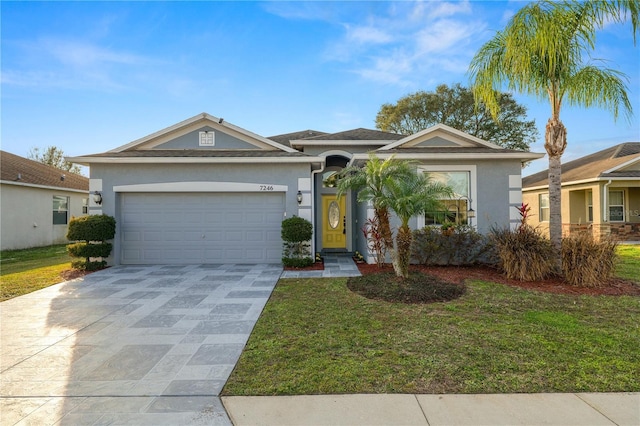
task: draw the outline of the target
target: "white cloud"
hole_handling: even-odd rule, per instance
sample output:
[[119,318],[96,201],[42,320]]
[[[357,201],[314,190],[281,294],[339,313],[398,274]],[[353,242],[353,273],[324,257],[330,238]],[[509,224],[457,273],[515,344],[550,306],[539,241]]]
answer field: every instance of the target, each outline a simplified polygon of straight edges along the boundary
[[360,44],[382,44],[391,42],[393,38],[388,32],[382,29],[369,26],[357,26],[353,27],[347,24],[347,31],[346,38],[348,42],[354,42]]
[[442,17],[447,17],[460,14],[467,14],[471,13],[471,4],[467,1],[462,1],[458,2],[430,2],[431,6],[435,5],[435,7],[428,9],[427,14],[430,19],[436,19]]
[[105,48],[94,44],[73,40],[65,40],[49,39],[43,41],[41,46],[44,51],[63,64],[80,67],[95,66],[101,66],[107,64],[135,64],[145,62],[141,56]]

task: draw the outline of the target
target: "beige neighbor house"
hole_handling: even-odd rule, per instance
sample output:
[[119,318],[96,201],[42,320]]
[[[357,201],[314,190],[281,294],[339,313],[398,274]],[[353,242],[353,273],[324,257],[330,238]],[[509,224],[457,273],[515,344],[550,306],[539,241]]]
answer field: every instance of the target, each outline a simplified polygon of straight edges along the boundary
[[66,236],[68,223],[71,218],[88,214],[89,178],[71,173],[0,150],[0,236],[1,250],[18,249],[50,245],[67,242]]
[[[581,158],[562,164],[562,208],[563,236],[580,231],[589,231],[597,238],[610,235],[621,241],[631,241],[640,242],[640,142],[620,144]],[[549,208],[548,185],[548,170],[523,178],[523,202],[531,206],[531,225],[538,226],[548,232]]]

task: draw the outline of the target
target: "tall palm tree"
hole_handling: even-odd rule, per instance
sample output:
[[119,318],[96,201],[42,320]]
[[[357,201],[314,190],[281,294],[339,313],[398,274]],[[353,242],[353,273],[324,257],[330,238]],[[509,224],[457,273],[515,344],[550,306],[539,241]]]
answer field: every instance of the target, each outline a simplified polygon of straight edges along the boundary
[[383,161],[374,154],[370,152],[368,162],[363,166],[352,165],[342,170],[337,186],[338,190],[337,195],[341,196],[349,190],[358,191],[357,200],[361,202],[372,202],[375,215],[379,222],[385,251],[393,248],[393,238],[389,220],[389,212],[384,194],[385,188],[391,181],[403,179],[415,174],[410,162],[397,160],[392,156]]
[[401,224],[396,234],[396,249],[392,256],[394,269],[398,277],[408,278],[411,255],[411,247],[414,235],[409,227],[409,220],[416,215],[423,214],[429,211],[437,211],[442,209],[441,199],[453,196],[453,189],[436,181],[432,181],[428,174],[415,172],[402,179],[395,179],[388,181],[385,187],[383,204],[389,207],[399,217]]
[[541,1],[527,5],[514,15],[503,31],[498,31],[494,37],[480,48],[473,59],[469,69],[472,89],[477,101],[485,103],[495,118],[498,111],[498,91],[505,85],[510,90],[549,99],[551,107],[551,115],[546,126],[545,137],[545,148],[549,157],[550,240],[559,251],[562,237],[561,206],[561,157],[567,145],[567,131],[559,117],[563,102],[586,107],[598,106],[610,110],[616,120],[621,108],[630,118],[632,108],[627,95],[626,76],[615,70],[598,66],[584,59],[595,49],[596,31],[611,22],[623,23],[630,16],[633,29],[634,43],[640,19],[640,0],[586,0],[581,2],[573,1]]

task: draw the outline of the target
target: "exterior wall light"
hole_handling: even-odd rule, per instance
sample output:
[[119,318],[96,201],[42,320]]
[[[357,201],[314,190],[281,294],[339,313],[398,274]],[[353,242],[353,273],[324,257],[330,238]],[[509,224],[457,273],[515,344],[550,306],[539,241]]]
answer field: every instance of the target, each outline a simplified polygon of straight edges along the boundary
[[299,206],[301,204],[303,200],[303,196],[300,190],[298,190],[296,197],[296,199]]
[[97,205],[101,205],[102,203],[102,193],[99,191],[94,191],[93,194],[93,200]]

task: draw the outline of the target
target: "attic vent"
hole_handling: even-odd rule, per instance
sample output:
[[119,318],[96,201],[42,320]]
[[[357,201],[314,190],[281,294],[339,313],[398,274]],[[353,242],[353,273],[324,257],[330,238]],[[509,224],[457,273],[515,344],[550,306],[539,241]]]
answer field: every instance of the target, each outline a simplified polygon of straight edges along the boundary
[[215,133],[211,131],[202,131],[204,132],[199,132],[199,146],[214,146],[215,144]]

